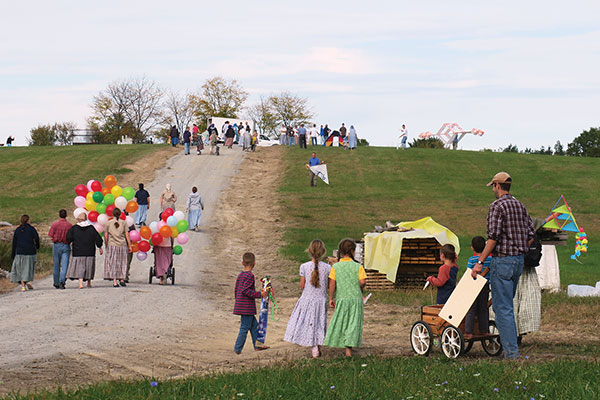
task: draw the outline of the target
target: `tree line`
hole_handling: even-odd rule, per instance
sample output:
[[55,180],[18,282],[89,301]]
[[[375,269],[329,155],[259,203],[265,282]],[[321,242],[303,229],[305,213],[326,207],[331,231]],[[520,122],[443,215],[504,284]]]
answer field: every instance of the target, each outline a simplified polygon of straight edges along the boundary
[[[155,138],[166,139],[171,126],[176,126],[181,133],[193,122],[203,129],[210,117],[220,117],[238,119],[244,114],[254,121],[261,133],[276,137],[279,125],[294,126],[302,123],[307,124],[314,116],[306,99],[287,91],[265,97],[261,96],[257,104],[245,106],[249,93],[234,79],[225,79],[221,77],[214,77],[206,80],[198,91],[183,93],[163,88],[157,82],[144,77],[114,81],[92,99],[91,114],[87,119],[87,129],[91,134],[93,142],[102,144],[116,143],[127,135],[135,143],[143,143]],[[32,128],[28,140],[29,145],[72,145],[77,129],[76,123],[68,122],[45,124]]]
[[570,143],[567,145],[566,150],[562,143],[558,141],[552,146],[547,147],[543,146],[539,149],[525,148],[524,150],[520,150],[516,145],[510,144],[501,150],[504,152],[510,152],[530,154],[539,154],[563,156],[594,157],[600,157],[600,128],[590,128],[589,130],[585,130]]

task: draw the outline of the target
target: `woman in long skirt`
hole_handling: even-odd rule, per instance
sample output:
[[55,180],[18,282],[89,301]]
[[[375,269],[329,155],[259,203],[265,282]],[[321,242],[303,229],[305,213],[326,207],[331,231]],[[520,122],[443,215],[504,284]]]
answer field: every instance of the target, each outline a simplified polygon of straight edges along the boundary
[[348,143],[347,147],[351,150],[356,148],[357,146],[357,136],[356,131],[353,125],[351,125],[350,128],[348,135],[347,142]]
[[79,279],[79,289],[83,289],[83,283],[87,281],[87,287],[91,289],[91,282],[94,278],[95,272],[95,250],[97,246],[100,250],[100,254],[103,254],[102,246],[104,241],[88,219],[85,213],[80,213],[77,219],[78,223],[69,230],[66,237],[67,241],[72,247],[72,256],[67,273],[66,277],[72,280]]
[[37,251],[40,247],[40,242],[38,234],[34,227],[29,224],[29,215],[22,215],[19,226],[15,231],[13,236],[11,257],[13,261],[10,276],[12,283],[21,283],[21,291],[26,291],[34,287],[30,284],[34,279],[35,268],[37,256]]
[[321,355],[320,348],[323,343],[327,328],[327,301],[328,277],[331,268],[329,264],[322,262],[321,258],[326,252],[325,246],[321,240],[313,240],[307,249],[313,260],[300,266],[300,286],[303,291],[290,317],[283,340],[300,345],[312,347],[312,355],[315,359]]
[[171,188],[171,184],[167,184],[165,189],[161,194],[160,200],[161,208],[162,212],[168,208],[172,208],[175,212],[175,204],[177,200],[177,197],[175,193]]
[[[346,356],[352,356],[352,348],[360,347],[362,341],[363,319],[363,304],[362,291],[366,283],[366,273],[363,267],[353,260],[356,244],[350,239],[344,239],[339,243],[338,252],[339,262],[333,265],[330,273],[329,296],[330,306],[335,309],[324,343],[325,346],[344,348]],[[332,296],[335,292],[335,302]]]
[[125,220],[120,220],[121,212],[120,208],[115,208],[112,213],[114,218],[109,221],[105,230],[106,248],[106,252],[104,268],[104,280],[113,280],[113,287],[126,286],[125,282],[127,267],[127,253],[132,251],[127,225]]
[[194,186],[192,189],[192,193],[188,196],[186,210],[188,213],[188,222],[189,228],[195,231],[199,231],[201,216],[204,206],[202,198],[198,192],[197,187]]

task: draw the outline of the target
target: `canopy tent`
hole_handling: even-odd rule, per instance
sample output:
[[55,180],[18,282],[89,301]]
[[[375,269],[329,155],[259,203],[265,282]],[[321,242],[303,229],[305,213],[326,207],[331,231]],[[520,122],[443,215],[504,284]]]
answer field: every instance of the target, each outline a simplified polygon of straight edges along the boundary
[[388,280],[395,282],[401,255],[402,247],[402,243],[404,239],[426,238],[435,238],[441,245],[448,244],[452,244],[455,248],[458,255],[460,251],[460,244],[457,236],[447,228],[437,223],[430,217],[426,217],[415,221],[402,222],[396,225],[399,228],[409,229],[411,230],[392,231],[377,233],[367,233],[364,238],[365,247],[364,256],[364,268],[374,270],[385,274]]

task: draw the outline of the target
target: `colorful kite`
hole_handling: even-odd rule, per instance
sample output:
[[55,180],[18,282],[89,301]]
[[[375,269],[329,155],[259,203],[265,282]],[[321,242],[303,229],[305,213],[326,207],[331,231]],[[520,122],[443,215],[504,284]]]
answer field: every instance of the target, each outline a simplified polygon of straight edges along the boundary
[[[545,228],[559,230],[569,232],[576,232],[576,245],[574,253],[571,255],[571,259],[579,261],[578,258],[581,254],[588,251],[588,243],[587,236],[583,228],[579,227],[571,210],[563,195],[562,194],[552,209],[543,226]],[[565,204],[558,206],[562,199]]]

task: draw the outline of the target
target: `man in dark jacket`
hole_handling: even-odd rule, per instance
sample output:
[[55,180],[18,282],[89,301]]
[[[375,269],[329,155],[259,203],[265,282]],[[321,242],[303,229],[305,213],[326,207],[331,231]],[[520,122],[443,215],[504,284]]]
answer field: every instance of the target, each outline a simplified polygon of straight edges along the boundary
[[170,133],[169,135],[171,139],[171,143],[173,147],[177,147],[176,146],[178,142],[179,134],[179,132],[175,125],[174,124],[171,128]]
[[184,153],[185,155],[189,155],[190,153],[191,137],[191,133],[188,126],[186,129],[183,135],[183,141],[185,150]]

